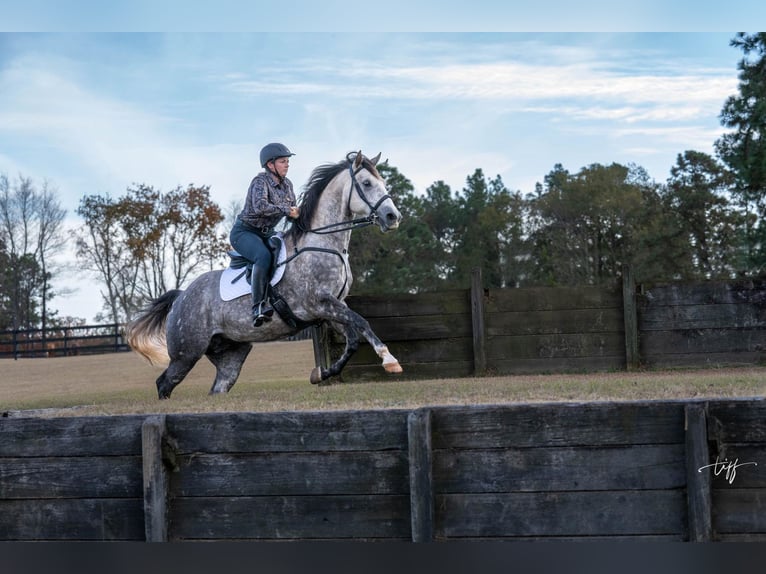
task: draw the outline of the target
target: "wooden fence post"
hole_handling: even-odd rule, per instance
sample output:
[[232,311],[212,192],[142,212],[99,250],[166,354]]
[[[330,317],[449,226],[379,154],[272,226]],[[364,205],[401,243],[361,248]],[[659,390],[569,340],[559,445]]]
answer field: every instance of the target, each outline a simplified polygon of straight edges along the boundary
[[146,419],[142,426],[143,487],[144,501],[145,533],[147,542],[164,542],[168,540],[167,519],[168,474],[163,459],[163,443],[166,431],[166,421],[164,415],[155,415]]
[[706,542],[712,540],[712,525],[711,469],[702,467],[709,465],[709,452],[707,438],[706,407],[700,404],[687,404],[685,408],[685,420],[688,520],[689,524],[689,540],[696,542]]
[[631,371],[637,369],[639,365],[638,329],[637,320],[636,292],[632,269],[629,265],[625,264],[622,267],[622,285],[624,320],[624,331],[626,355],[626,370]]
[[331,363],[330,358],[330,350],[329,333],[326,324],[322,323],[322,324],[312,326],[311,331],[315,365],[322,368],[328,368]]
[[433,541],[434,533],[434,504],[432,459],[431,420],[431,411],[427,409],[419,409],[410,413],[408,417],[408,430],[410,497],[412,542],[428,542]]
[[474,373],[477,377],[485,375],[487,370],[486,347],[485,322],[484,311],[484,292],[481,268],[475,268],[472,273],[471,292],[470,290],[471,302],[473,343],[474,366]]

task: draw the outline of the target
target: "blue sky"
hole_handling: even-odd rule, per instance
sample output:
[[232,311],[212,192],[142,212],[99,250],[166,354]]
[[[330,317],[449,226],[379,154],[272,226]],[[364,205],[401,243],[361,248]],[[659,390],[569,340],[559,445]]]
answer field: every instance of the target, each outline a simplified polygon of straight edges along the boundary
[[[568,3],[546,3],[565,10],[541,32],[508,31],[494,32],[460,32],[459,20],[437,23],[456,32],[439,32],[425,7],[410,9],[425,32],[393,31],[398,2],[391,3],[379,26],[335,1],[323,13],[294,9],[299,3],[261,10],[224,0],[217,5],[239,10],[229,31],[221,33],[213,12],[198,11],[182,31],[173,26],[173,2],[162,3],[146,27],[152,4],[137,1],[132,12],[120,7],[122,3],[78,2],[92,9],[80,20],[57,4],[32,0],[6,17],[0,36],[0,172],[12,178],[19,174],[55,185],[71,226],[79,224],[74,212],[83,194],[121,195],[133,183],[145,183],[164,190],[191,183],[210,186],[213,199],[223,207],[243,199],[249,181],[258,170],[257,151],[268,141],[282,141],[295,152],[289,176],[299,189],[314,166],[341,159],[348,151],[360,149],[372,156],[379,151],[422,191],[439,179],[458,191],[477,167],[489,177],[500,175],[508,188],[527,194],[559,162],[572,172],[592,163],[633,162],[646,168],[653,179],[664,182],[678,154],[690,149],[711,153],[713,143],[723,132],[717,117],[727,96],[737,93],[737,64],[743,53],[728,45],[735,32],[720,29],[723,19],[703,32],[634,32],[619,25],[627,15],[636,29],[664,30],[664,25],[652,27],[630,6],[602,32],[581,31],[582,13],[567,20]],[[52,303],[62,314],[93,319],[95,286],[72,277],[65,281],[78,292]],[[311,19],[330,22],[326,28],[311,30]],[[243,25],[248,18],[275,25]],[[58,7],[44,12],[43,4]]]

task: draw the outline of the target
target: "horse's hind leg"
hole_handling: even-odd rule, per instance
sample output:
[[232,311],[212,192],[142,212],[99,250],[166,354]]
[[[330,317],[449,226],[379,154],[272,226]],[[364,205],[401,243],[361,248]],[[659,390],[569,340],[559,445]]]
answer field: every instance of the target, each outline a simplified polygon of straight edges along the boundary
[[169,366],[160,376],[156,381],[159,399],[168,399],[174,389],[185,377],[197,362],[198,358],[185,358],[172,360]]
[[209,394],[225,393],[229,391],[235,383],[246,359],[252,348],[251,342],[236,342],[216,334],[207,350],[206,355],[216,368],[216,377]]

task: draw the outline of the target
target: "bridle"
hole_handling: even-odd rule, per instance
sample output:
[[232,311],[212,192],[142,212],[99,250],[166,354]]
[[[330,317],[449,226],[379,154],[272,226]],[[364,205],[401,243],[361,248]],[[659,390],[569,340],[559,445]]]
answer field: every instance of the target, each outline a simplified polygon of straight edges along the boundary
[[[351,158],[354,151],[345,156],[349,163],[349,172],[352,183],[348,195],[347,210],[351,214],[351,196],[355,190],[364,203],[370,208],[370,214],[366,217],[343,221],[312,229],[301,229],[302,232],[322,235],[347,231],[371,225],[379,220],[378,210],[383,202],[390,199],[390,195],[384,194],[374,205],[365,194],[356,177],[359,172],[364,168],[363,163],[354,171],[354,162]],[[348,273],[346,257],[347,253],[345,249],[341,252],[331,248],[312,246],[306,246],[300,249],[296,247],[294,253],[275,266],[279,267],[286,264],[305,252],[317,252],[333,254],[339,257],[344,267]],[[338,296],[338,298],[348,286],[348,274]]]
[[370,214],[366,217],[343,221],[312,229],[301,229],[305,233],[328,234],[346,231],[368,226],[376,223],[379,219],[378,210],[383,202],[390,198],[390,194],[385,194],[374,204],[367,198],[361,186],[357,180],[356,175],[364,168],[363,163],[354,171],[354,163],[350,156],[355,152],[351,152],[346,157],[349,164],[349,174],[351,178],[352,186],[348,195],[347,210],[351,214],[351,202],[353,191],[355,190],[364,203],[370,208]]

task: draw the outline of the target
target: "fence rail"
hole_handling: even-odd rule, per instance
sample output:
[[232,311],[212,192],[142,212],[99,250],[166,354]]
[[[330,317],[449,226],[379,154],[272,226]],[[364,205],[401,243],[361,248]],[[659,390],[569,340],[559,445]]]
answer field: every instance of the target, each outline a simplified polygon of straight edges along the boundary
[[343,412],[226,413],[66,418],[0,418],[0,540],[413,540],[454,540],[609,539],[707,541],[766,541],[766,405],[762,399],[496,405]]
[[124,324],[103,324],[101,325],[92,325],[57,327],[42,329],[0,331],[0,358],[9,358],[52,357],[129,351],[129,348],[124,338]]
[[[123,324],[98,325],[48,328],[44,329],[0,331],[0,358],[25,358],[58,357],[131,351],[125,339]],[[305,329],[286,339],[293,341],[311,339],[311,329]]]

